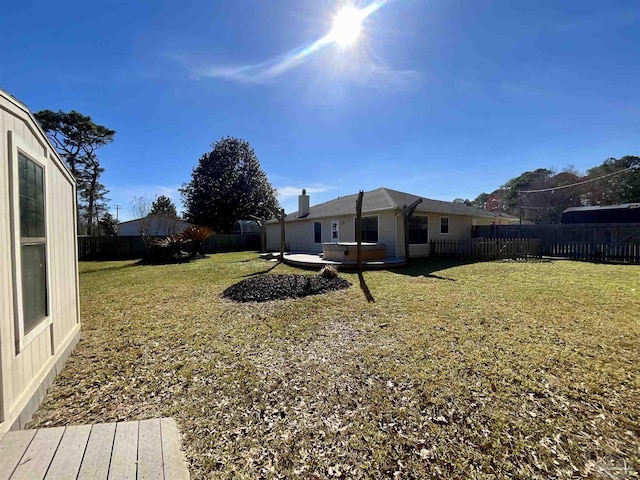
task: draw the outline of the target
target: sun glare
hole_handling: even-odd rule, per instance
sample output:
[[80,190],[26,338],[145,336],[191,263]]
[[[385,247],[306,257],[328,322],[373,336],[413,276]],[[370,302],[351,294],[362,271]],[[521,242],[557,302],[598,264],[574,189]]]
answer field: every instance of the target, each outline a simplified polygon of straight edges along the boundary
[[356,42],[360,34],[362,26],[362,22],[365,16],[361,10],[351,6],[348,6],[341,9],[335,16],[333,21],[332,28],[329,34],[329,39],[333,42],[344,48],[348,47]]

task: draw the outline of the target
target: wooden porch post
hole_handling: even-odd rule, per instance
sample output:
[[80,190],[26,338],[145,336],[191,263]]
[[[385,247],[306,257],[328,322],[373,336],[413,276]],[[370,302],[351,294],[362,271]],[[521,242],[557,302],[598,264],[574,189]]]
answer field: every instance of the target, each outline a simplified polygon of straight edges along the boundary
[[285,210],[281,209],[279,213],[280,229],[280,261],[283,261],[284,257],[285,237]]
[[408,233],[409,235],[409,222],[414,213],[417,206],[422,202],[422,197],[412,203],[408,206],[404,205],[401,210],[403,218],[404,241],[405,249],[405,261],[407,265],[410,259],[409,244]]

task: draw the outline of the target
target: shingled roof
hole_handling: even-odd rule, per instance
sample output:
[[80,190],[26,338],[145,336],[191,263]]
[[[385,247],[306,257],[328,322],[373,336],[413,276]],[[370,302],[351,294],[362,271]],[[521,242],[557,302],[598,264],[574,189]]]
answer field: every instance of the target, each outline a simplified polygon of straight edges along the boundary
[[[495,213],[458,203],[430,199],[382,187],[364,193],[362,213],[401,209],[404,205],[409,205],[421,197],[422,201],[416,208],[416,212],[429,212],[454,215],[461,215],[479,217],[494,217]],[[309,214],[302,217],[296,212],[286,215],[285,221],[291,221],[321,218],[343,215],[355,214],[355,208],[357,193],[338,198],[319,204],[310,207]],[[275,219],[268,222],[275,222]]]

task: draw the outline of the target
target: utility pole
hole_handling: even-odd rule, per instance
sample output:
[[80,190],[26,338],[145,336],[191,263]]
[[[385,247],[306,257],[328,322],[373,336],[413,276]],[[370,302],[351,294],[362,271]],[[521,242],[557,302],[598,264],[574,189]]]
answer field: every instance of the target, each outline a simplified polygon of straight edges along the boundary
[[116,211],[116,221],[119,221],[119,213],[120,205],[115,205]]

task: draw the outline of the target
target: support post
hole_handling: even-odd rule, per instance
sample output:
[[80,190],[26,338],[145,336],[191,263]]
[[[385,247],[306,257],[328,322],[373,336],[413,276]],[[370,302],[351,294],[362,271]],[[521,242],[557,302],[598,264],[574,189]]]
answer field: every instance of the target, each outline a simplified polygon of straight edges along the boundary
[[408,264],[410,259],[409,244],[409,222],[414,213],[417,206],[422,202],[422,197],[412,203],[408,206],[404,205],[401,210],[403,218],[404,241],[405,251],[405,263]]
[[252,215],[248,215],[256,221],[260,227],[261,239],[261,253],[267,252],[266,251],[266,219]]
[[361,271],[361,254],[362,232],[361,226],[362,212],[362,206],[364,190],[360,190],[358,196],[356,203],[356,231],[357,253],[357,269]]
[[285,234],[285,211],[284,209],[280,209],[279,215],[280,227],[280,261],[284,261]]

